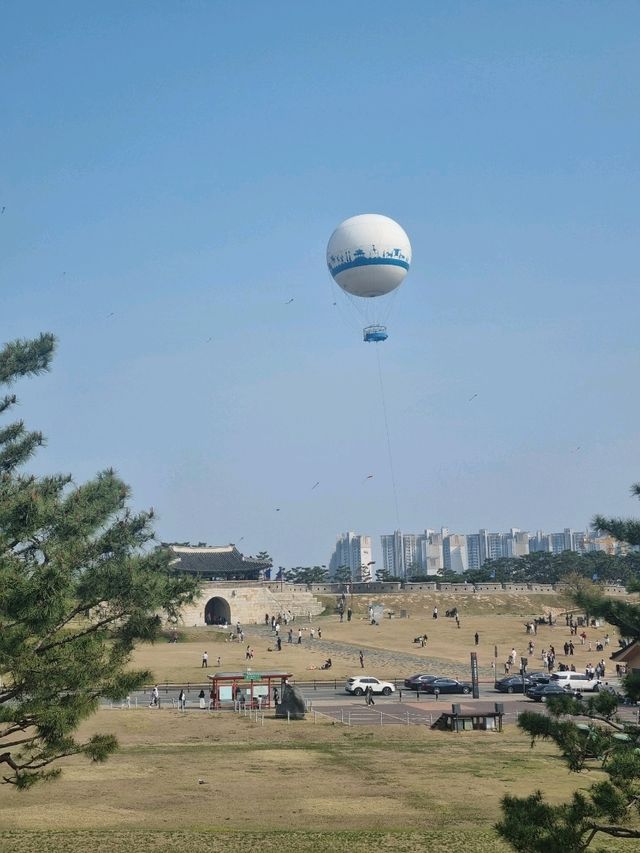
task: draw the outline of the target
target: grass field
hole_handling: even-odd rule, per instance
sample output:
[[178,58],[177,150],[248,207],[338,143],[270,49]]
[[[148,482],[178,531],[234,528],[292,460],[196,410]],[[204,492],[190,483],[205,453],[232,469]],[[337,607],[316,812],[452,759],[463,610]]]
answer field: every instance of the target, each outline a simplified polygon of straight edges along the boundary
[[[114,732],[122,749],[103,765],[92,765],[82,758],[65,759],[61,780],[20,793],[9,786],[0,786],[0,852],[33,853],[42,851],[120,853],[151,847],[159,851],[197,850],[211,853],[248,848],[285,853],[361,851],[365,850],[488,853],[507,850],[491,828],[499,816],[499,800],[505,792],[524,795],[540,787],[551,800],[564,800],[574,788],[593,783],[599,771],[583,776],[570,775],[552,745],[531,746],[513,725],[502,733],[470,732],[455,735],[419,727],[350,728],[309,720],[292,724],[267,718],[263,726],[229,712],[211,713],[144,710],[103,710],[83,725],[81,733]],[[330,612],[312,622],[323,630],[321,644],[308,641],[276,653],[267,651],[272,639],[246,625],[247,642],[256,649],[252,669],[288,668],[298,680],[323,675],[314,670],[334,647],[331,677],[341,678],[356,671],[358,648],[378,664],[373,675],[396,676],[447,665],[467,676],[469,652],[477,649],[485,674],[497,643],[503,660],[512,646],[526,654],[525,621],[550,609],[560,612],[563,601],[545,596],[483,596],[454,599],[461,611],[462,629],[451,619],[430,617],[435,602],[442,613],[451,605],[446,596],[415,596],[409,605],[409,619],[385,619],[380,626],[369,626],[366,616],[367,598],[357,598],[353,622],[341,622]],[[245,646],[228,642],[214,629],[186,629],[180,642],[141,647],[133,664],[153,669],[158,681],[202,681],[201,654],[206,647],[214,670],[219,653],[224,670],[243,668]],[[569,633],[561,619],[555,628],[543,627],[535,638],[536,654],[552,642],[559,651]],[[578,668],[599,656],[578,645],[574,660]],[[398,612],[408,599],[385,597],[385,607]],[[613,631],[605,626],[588,631],[593,643],[608,630],[616,647]],[[426,632],[430,639],[425,650],[413,644],[413,636]],[[474,649],[473,633],[480,633],[480,646]],[[608,843],[608,851],[629,849]]]
[[[385,678],[410,676],[422,660],[429,671],[440,662],[466,679],[469,672],[469,652],[477,651],[482,678],[491,678],[494,646],[498,646],[498,675],[502,674],[502,666],[513,646],[520,655],[526,655],[529,638],[536,643],[529,669],[540,669],[540,652],[552,643],[559,654],[570,632],[560,617],[555,627],[541,626],[536,637],[530,638],[525,632],[524,623],[550,610],[559,615],[566,606],[562,598],[548,595],[483,595],[454,596],[413,594],[383,597],[385,608],[399,614],[401,609],[408,609],[409,618],[384,618],[377,627],[368,623],[367,604],[374,599],[363,596],[354,596],[354,616],[351,622],[342,621],[328,609],[335,604],[335,599],[326,599],[327,612],[313,621],[292,624],[295,639],[299,625],[305,629],[303,646],[287,645],[284,627],[282,652],[268,651],[276,645],[272,636],[255,636],[255,626],[246,626],[245,644],[225,642],[228,632],[211,628],[184,629],[181,642],[142,646],[135,654],[134,665],[153,670],[157,681],[196,683],[204,678],[201,667],[202,651],[208,650],[210,668],[217,669],[217,656],[221,658],[221,669],[229,671],[244,669],[246,645],[254,649],[253,670],[282,668],[293,673],[297,680],[328,677],[342,679],[359,670],[358,649],[364,650],[366,668],[372,668],[367,660],[368,652],[377,651],[374,675]],[[618,644],[613,628],[604,626],[599,629],[588,629],[588,639],[594,644],[591,652],[574,637],[576,651],[572,661],[581,670],[589,661],[595,664],[602,655],[595,652],[595,642],[608,631],[612,639],[607,656]],[[445,610],[455,605],[459,608],[462,626],[458,629],[454,620],[444,617]],[[308,640],[309,627],[322,628],[322,642]],[[329,654],[333,659],[331,674],[317,671]],[[429,638],[425,649],[413,642],[414,637],[426,633]],[[431,617],[432,607],[437,604],[440,614],[436,621]],[[473,645],[476,630],[480,638],[479,647]]]
[[552,800],[562,799],[587,780],[567,772],[550,745],[531,750],[528,741],[512,725],[503,733],[441,733],[420,727],[348,728],[325,723],[266,721],[264,726],[228,713],[209,714],[145,711],[101,711],[83,730],[115,731],[121,741],[121,751],[104,765],[91,765],[81,758],[67,759],[60,781],[22,793],[0,788],[0,851],[127,851],[141,843],[162,850],[192,849],[216,851],[245,845],[250,837],[264,850],[358,850],[366,842],[387,850],[506,851],[491,829],[499,814],[499,798],[507,791],[521,795],[540,786]]

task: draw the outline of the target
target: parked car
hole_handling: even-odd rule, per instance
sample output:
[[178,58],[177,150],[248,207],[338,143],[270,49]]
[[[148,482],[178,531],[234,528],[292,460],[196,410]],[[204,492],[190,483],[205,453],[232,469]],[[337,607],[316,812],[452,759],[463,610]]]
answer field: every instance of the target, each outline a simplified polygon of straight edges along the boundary
[[556,683],[563,687],[567,686],[574,689],[583,692],[598,692],[600,688],[600,680],[596,678],[590,678],[584,674],[571,671],[565,671],[552,674],[552,683]]
[[362,696],[367,687],[371,687],[373,693],[387,696],[396,691],[395,687],[392,683],[378,680],[377,678],[366,676],[358,676],[356,677],[350,677],[346,683],[345,688],[347,693],[357,696]]
[[561,685],[553,683],[535,685],[526,691],[526,696],[534,701],[539,702],[545,700],[548,696],[561,695],[575,695],[575,691],[569,687],[562,687]]
[[546,684],[550,683],[551,677],[551,673],[543,671],[536,671],[532,672],[527,672],[525,676],[535,684]]
[[529,676],[514,675],[503,678],[496,682],[495,687],[498,691],[512,694],[513,693],[522,693],[536,684]]
[[409,689],[420,691],[424,689],[424,685],[436,679],[439,676],[426,674],[416,674],[404,680],[404,686]]
[[426,683],[422,689],[425,693],[434,694],[437,692],[441,694],[447,693],[451,694],[456,693],[469,694],[472,690],[472,683],[459,681],[460,680],[444,677],[438,677]]

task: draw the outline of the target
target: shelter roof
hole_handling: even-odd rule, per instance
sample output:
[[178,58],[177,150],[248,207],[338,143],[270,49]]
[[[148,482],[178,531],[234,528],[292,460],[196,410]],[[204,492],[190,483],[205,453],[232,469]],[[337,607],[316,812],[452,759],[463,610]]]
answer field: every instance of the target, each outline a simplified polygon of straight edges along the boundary
[[230,680],[234,679],[239,680],[247,680],[247,674],[251,675],[258,676],[262,679],[286,678],[291,678],[292,674],[288,672],[259,670],[255,672],[246,670],[238,672],[217,672],[206,676],[211,680]]

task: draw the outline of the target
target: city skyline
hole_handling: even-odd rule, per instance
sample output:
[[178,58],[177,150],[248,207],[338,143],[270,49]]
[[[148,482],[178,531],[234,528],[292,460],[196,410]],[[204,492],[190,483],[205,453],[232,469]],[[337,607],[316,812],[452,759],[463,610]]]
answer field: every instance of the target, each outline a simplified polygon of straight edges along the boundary
[[[609,536],[590,529],[578,530],[567,527],[559,531],[545,531],[537,528],[534,532],[511,527],[504,533],[481,528],[476,532],[461,532],[444,527],[439,529],[426,528],[420,534],[397,530],[380,536],[380,555],[373,549],[371,536],[351,531],[338,535],[335,549],[328,564],[329,578],[335,577],[336,569],[349,566],[353,580],[361,580],[356,571],[368,565],[376,565],[370,579],[375,580],[380,570],[405,580],[412,576],[424,575],[435,576],[445,571],[460,573],[481,568],[487,561],[511,557],[519,557],[540,551],[557,555],[566,550],[584,554],[595,551],[602,551],[614,555],[628,552],[628,547]],[[372,555],[378,558],[369,563],[356,549],[361,541],[366,543],[368,560]]]

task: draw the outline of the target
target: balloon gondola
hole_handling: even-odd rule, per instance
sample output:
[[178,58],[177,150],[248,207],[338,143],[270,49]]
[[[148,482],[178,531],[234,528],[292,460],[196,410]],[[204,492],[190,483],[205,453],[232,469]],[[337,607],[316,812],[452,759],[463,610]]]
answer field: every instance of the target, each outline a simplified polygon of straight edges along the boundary
[[384,325],[371,325],[363,328],[363,340],[366,342],[383,342],[388,338],[388,334]]

